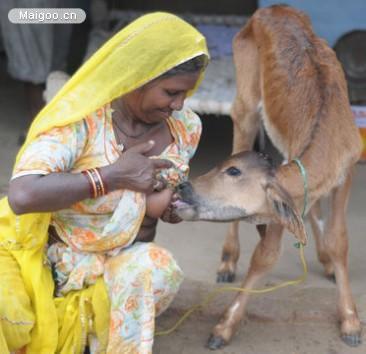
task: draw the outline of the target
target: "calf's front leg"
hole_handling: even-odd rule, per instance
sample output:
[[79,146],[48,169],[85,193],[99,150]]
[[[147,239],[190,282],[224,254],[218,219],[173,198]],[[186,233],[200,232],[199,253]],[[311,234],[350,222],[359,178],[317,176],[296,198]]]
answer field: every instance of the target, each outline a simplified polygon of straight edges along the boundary
[[[271,224],[266,227],[266,231],[257,245],[252,257],[248,273],[241,285],[242,288],[248,289],[252,289],[261,278],[273,268],[280,254],[281,241],[284,228],[282,225],[275,224]],[[239,292],[234,300],[224,313],[219,322],[214,328],[210,336],[207,344],[210,349],[217,349],[228,343],[236,331],[244,315],[249,297],[249,293],[245,292]]]

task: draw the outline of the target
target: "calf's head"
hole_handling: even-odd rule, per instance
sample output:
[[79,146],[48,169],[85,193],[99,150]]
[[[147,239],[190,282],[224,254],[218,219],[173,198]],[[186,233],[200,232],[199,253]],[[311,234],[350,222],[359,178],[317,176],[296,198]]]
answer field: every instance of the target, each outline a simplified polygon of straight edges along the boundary
[[177,214],[183,219],[192,221],[199,220],[227,222],[237,220],[244,220],[256,224],[279,223],[285,226],[302,243],[306,244],[306,233],[302,219],[297,210],[291,197],[287,192],[277,181],[275,175],[275,170],[270,160],[265,156],[252,151],[245,151],[233,155],[210,171],[192,181],[185,182],[179,185],[177,189],[178,199],[175,204]]

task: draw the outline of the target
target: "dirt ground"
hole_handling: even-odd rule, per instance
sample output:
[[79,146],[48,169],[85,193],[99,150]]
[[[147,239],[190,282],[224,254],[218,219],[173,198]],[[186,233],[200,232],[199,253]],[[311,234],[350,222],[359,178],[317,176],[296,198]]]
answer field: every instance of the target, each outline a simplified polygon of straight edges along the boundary
[[[298,286],[288,287],[272,293],[254,296],[249,304],[248,315],[230,344],[216,353],[235,354],[366,354],[366,344],[353,348],[347,347],[339,338],[339,332],[336,315],[336,291],[335,284],[324,278],[321,265],[317,262],[312,237],[305,251],[310,273],[306,282]],[[160,224],[157,242],[172,251],[186,275],[186,279],[177,297],[169,310],[156,320],[158,329],[167,329],[178,320],[185,311],[202,300],[208,292],[216,288],[215,278],[227,225],[201,222],[193,223],[184,222],[177,225]],[[349,263],[351,284],[362,322],[366,324],[366,281],[365,243],[366,165],[357,165],[348,214],[350,242]],[[17,149],[17,138],[24,126],[24,119],[26,108],[22,85],[10,79],[5,73],[5,59],[0,57],[0,146],[0,193],[5,194],[13,162]],[[212,328],[218,320],[220,315],[233,296],[232,291],[220,295],[207,307],[195,313],[180,327],[170,335],[155,338],[154,354],[201,354],[210,352],[205,347],[205,343]],[[192,165],[192,174],[196,175],[205,171],[229,153],[231,148],[231,123],[227,118],[205,117],[204,126],[205,133],[196,157]],[[259,287],[269,286],[299,277],[303,273],[297,249],[293,247],[294,239],[288,234],[284,239],[282,256],[277,266]],[[240,230],[240,240],[242,249],[237,278],[242,279],[258,238],[253,226],[242,223]]]

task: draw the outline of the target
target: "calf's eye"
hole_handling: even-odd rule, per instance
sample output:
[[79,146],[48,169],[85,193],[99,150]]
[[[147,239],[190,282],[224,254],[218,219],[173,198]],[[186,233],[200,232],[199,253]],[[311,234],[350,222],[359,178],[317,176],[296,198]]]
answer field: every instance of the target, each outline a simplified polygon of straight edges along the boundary
[[241,171],[237,168],[233,166],[230,167],[225,170],[225,173],[230,176],[237,176],[241,175]]

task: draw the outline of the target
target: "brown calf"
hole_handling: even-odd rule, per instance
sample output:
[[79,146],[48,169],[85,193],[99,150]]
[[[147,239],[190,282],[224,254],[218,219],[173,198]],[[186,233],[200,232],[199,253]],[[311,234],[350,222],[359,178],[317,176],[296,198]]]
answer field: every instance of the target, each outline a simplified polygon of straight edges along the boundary
[[[248,272],[242,284],[243,288],[252,288],[274,265],[278,258],[283,230],[287,227],[302,243],[307,241],[302,219],[300,215],[304,201],[303,178],[293,158],[299,158],[307,172],[309,197],[307,208],[316,241],[319,261],[324,265],[326,275],[335,276],[339,293],[338,308],[341,324],[342,339],[351,346],[357,346],[361,341],[361,327],[349,285],[347,259],[348,246],[346,220],[346,211],[351,183],[352,168],[359,158],[361,151],[361,140],[350,109],[345,79],[340,65],[332,49],[313,33],[309,19],[302,13],[288,6],[275,6],[258,10],[234,39],[234,58],[237,82],[237,94],[232,110],[234,129],[233,155],[211,171],[192,182],[183,183],[179,189],[180,199],[177,203],[178,214],[186,220],[234,221],[231,225],[223,249],[223,255],[218,277],[222,281],[233,279],[239,254],[238,229],[238,220],[244,220],[258,224],[260,240],[254,252]],[[240,292],[214,328],[208,344],[211,349],[216,349],[229,342],[236,330],[244,314],[249,295]],[[275,169],[263,155],[250,151],[261,120],[272,142],[288,162]],[[320,198],[330,196],[331,200],[328,222],[323,230],[319,206]]]

